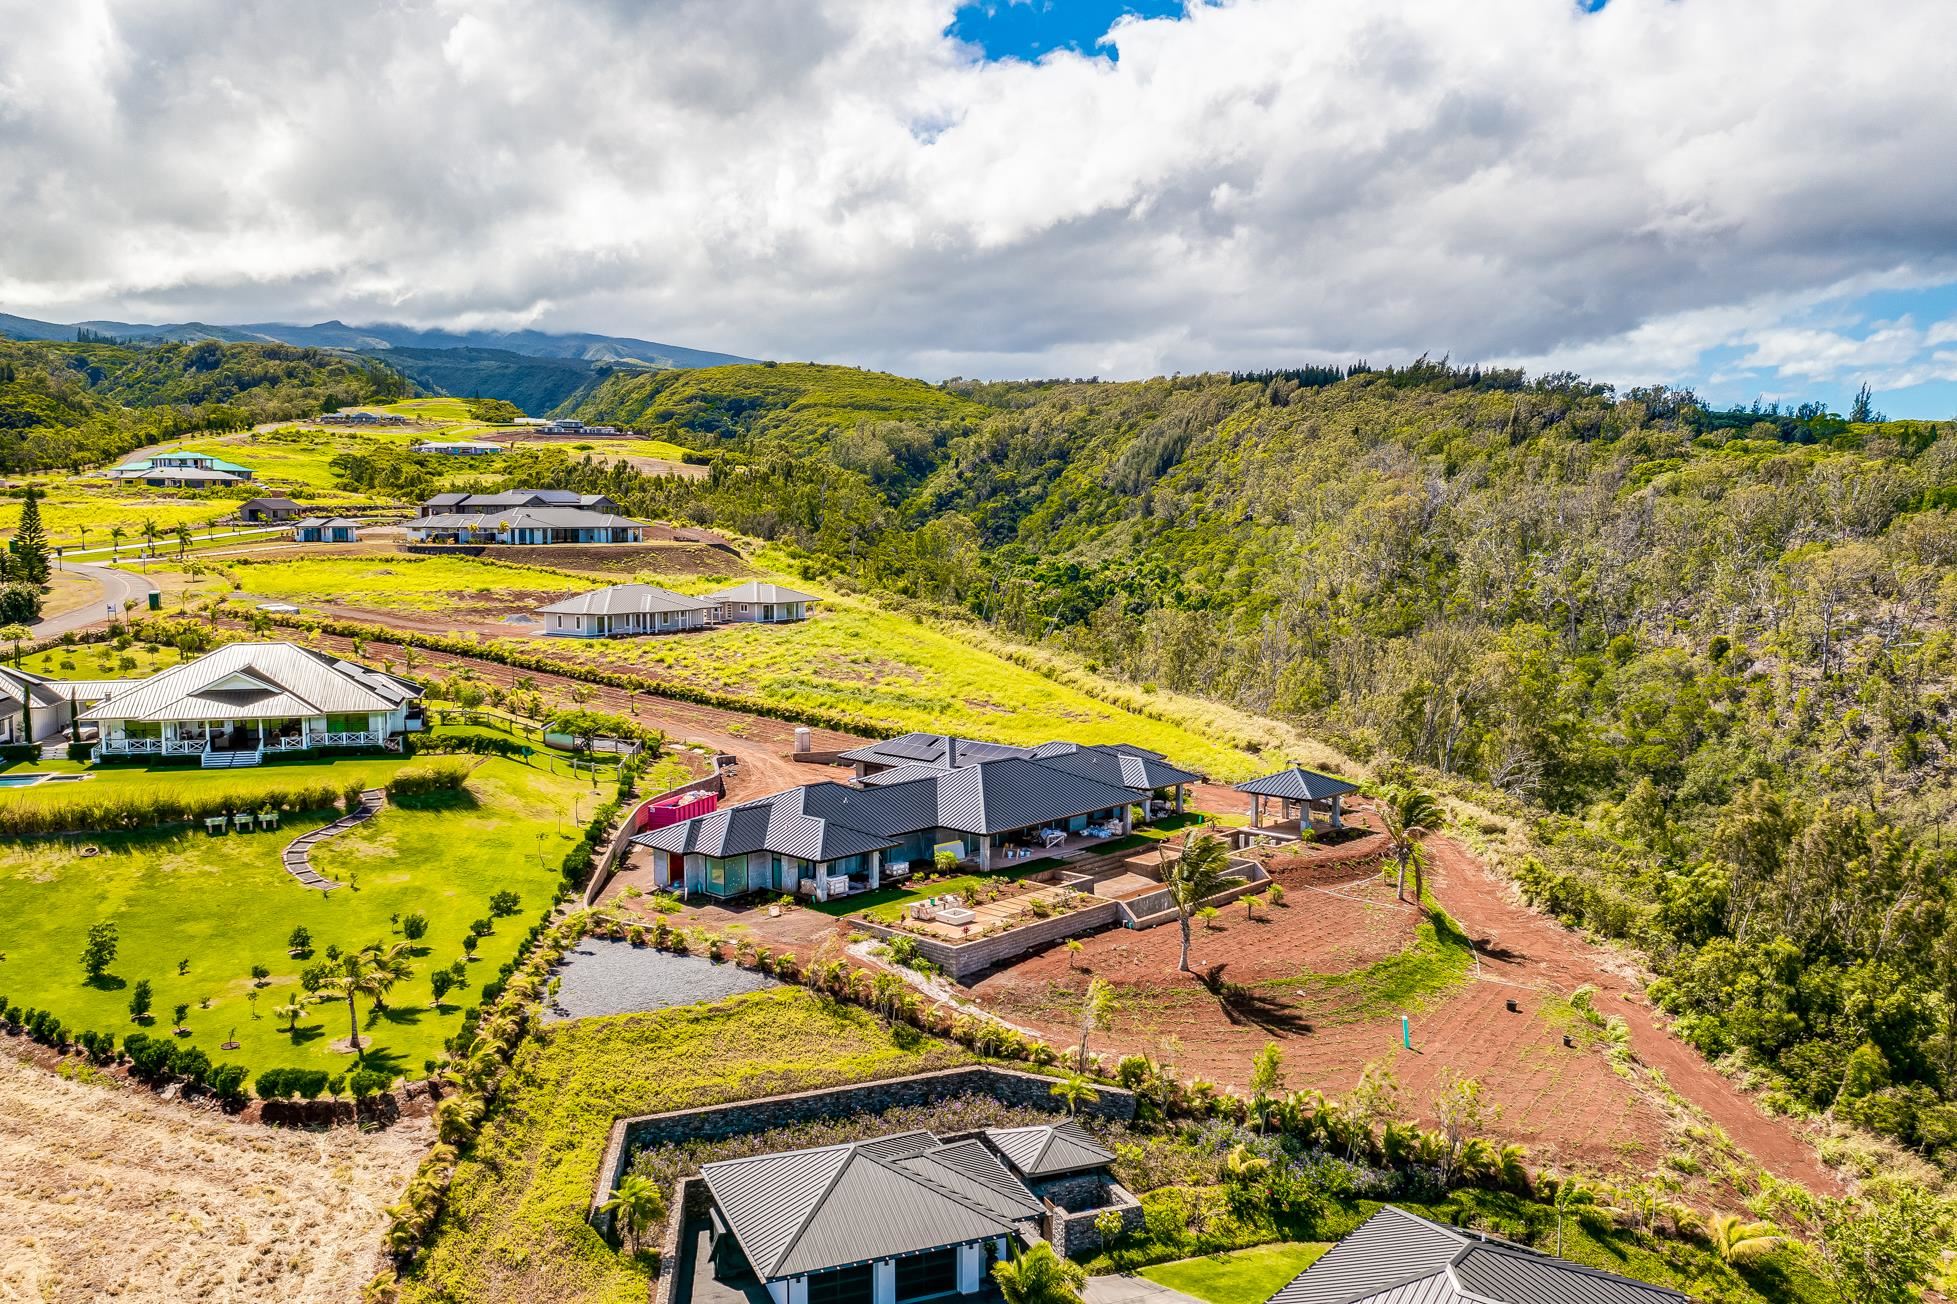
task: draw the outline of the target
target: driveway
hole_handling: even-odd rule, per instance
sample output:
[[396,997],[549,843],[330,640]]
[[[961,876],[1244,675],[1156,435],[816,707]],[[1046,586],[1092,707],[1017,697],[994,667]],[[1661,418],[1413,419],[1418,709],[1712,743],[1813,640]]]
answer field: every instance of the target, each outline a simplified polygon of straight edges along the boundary
[[1195,1297],[1169,1288],[1137,1274],[1090,1276],[1083,1291],[1084,1304],[1205,1304]]
[[74,610],[46,618],[31,627],[36,640],[49,638],[106,621],[112,609],[116,616],[122,615],[125,602],[133,601],[141,608],[147,593],[158,590],[156,584],[146,576],[111,567],[75,562],[56,562],[57,568],[93,580],[98,588],[97,596]]

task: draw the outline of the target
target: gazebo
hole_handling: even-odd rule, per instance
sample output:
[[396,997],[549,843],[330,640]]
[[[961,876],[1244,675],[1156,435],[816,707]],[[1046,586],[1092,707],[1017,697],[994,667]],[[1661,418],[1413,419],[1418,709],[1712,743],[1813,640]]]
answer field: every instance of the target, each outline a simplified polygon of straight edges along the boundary
[[1314,805],[1327,808],[1330,829],[1343,829],[1341,800],[1344,795],[1359,792],[1358,786],[1344,780],[1309,770],[1295,762],[1281,771],[1236,785],[1236,791],[1250,795],[1252,803],[1251,828],[1262,826],[1266,800],[1274,800],[1280,803],[1280,822],[1299,821],[1302,825]]

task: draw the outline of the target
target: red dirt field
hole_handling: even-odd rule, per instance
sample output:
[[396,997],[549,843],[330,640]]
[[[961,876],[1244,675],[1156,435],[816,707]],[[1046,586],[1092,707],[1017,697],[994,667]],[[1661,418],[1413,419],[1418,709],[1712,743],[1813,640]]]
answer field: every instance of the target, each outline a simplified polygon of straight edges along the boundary
[[[1763,1114],[1748,1097],[1656,1024],[1635,980],[1619,974],[1608,953],[1510,899],[1506,886],[1457,844],[1434,837],[1430,890],[1476,943],[1480,970],[1410,1005],[1414,1051],[1400,1046],[1400,1006],[1361,985],[1311,976],[1345,974],[1395,954],[1411,941],[1416,917],[1384,880],[1370,874],[1380,840],[1370,837],[1335,848],[1315,848],[1273,872],[1287,890],[1287,904],[1250,921],[1241,905],[1224,909],[1216,932],[1195,929],[1191,964],[1211,981],[1247,985],[1250,996],[1227,999],[1200,979],[1175,973],[1179,933],[1173,924],[1138,933],[1115,930],[1086,939],[1079,972],[1058,948],[982,978],[971,993],[984,1006],[1065,1046],[1075,1039],[1079,995],[1093,974],[1115,983],[1122,1003],[1111,1031],[1097,1038],[1103,1052],[1141,1051],[1170,1060],[1187,1073],[1242,1087],[1254,1057],[1268,1041],[1281,1046],[1287,1086],[1341,1093],[1354,1086],[1366,1062],[1385,1061],[1400,1081],[1402,1106],[1423,1117],[1437,1088],[1453,1073],[1480,1078],[1501,1110],[1495,1133],[1528,1146],[1535,1162],[1643,1172],[1659,1162],[1682,1115],[1669,1105],[1652,1069],[1771,1172],[1825,1191],[1835,1184],[1793,1125]],[[1638,1068],[1614,1069],[1601,1038],[1573,1017],[1563,999],[1584,982],[1597,985],[1596,1009],[1626,1017]]]

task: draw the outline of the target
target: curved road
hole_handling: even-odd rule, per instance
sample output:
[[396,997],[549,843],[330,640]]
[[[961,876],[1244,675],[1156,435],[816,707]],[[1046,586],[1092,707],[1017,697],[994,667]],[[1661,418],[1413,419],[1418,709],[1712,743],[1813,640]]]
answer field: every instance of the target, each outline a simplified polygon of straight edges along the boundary
[[111,606],[116,614],[122,613],[125,602],[135,602],[139,607],[145,602],[147,593],[158,590],[156,584],[146,576],[112,567],[76,562],[56,562],[56,568],[92,579],[100,590],[94,599],[71,611],[46,618],[31,627],[36,640],[60,636],[64,633],[107,621]]

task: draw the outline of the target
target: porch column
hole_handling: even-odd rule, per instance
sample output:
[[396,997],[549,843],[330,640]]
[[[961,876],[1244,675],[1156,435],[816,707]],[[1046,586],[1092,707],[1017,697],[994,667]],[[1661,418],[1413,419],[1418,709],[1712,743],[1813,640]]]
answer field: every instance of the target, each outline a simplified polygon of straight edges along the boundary
[[1174,788],[1174,812],[1178,815],[1184,814],[1185,789],[1187,785],[1178,783]]
[[1262,825],[1261,808],[1261,796],[1257,794],[1252,794],[1251,826],[1258,827]]
[[1330,806],[1330,827],[1335,830],[1343,829],[1341,798],[1341,794],[1334,794],[1331,799]]
[[957,1251],[958,1273],[958,1292],[967,1295],[978,1293],[982,1288],[984,1281],[984,1254],[982,1241],[959,1246]]
[[823,864],[819,862],[814,862],[815,882],[814,900],[818,902],[826,902],[828,877],[827,872]]
[[789,1283],[789,1304],[807,1304],[808,1294],[808,1278],[804,1276],[798,1276]]
[[989,871],[992,867],[992,835],[979,835],[977,841],[979,867],[981,871]]
[[874,891],[880,888],[881,874],[881,850],[870,852],[869,888]]
[[895,1304],[896,1298],[895,1263],[894,1259],[882,1259],[873,1262],[873,1281],[872,1304]]

